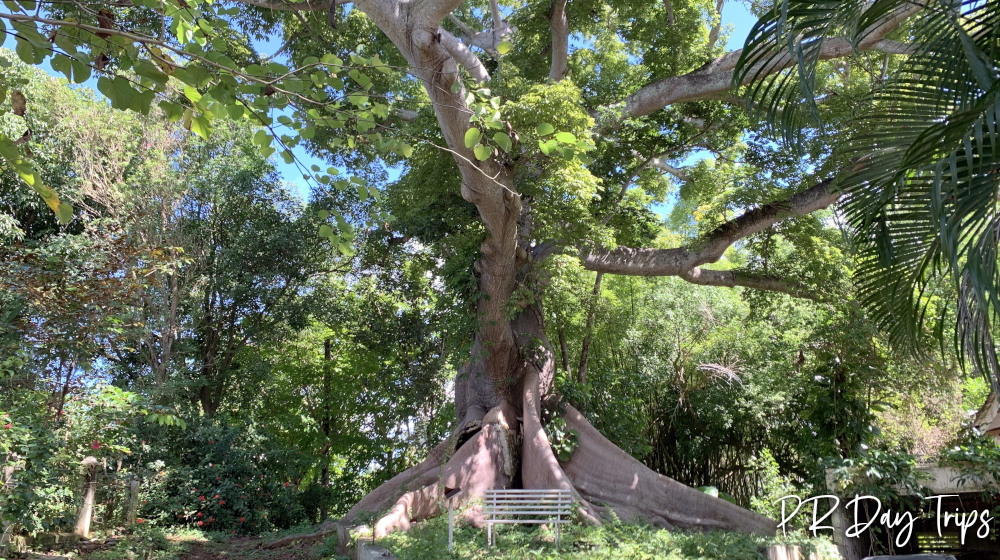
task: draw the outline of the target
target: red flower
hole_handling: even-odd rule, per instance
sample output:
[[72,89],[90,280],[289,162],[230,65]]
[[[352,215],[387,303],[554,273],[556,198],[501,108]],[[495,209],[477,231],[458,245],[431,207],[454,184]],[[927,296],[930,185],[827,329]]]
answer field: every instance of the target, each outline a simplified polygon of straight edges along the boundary
[[101,448],[101,444],[99,441],[95,440],[94,440],[91,445],[92,449],[96,450]]
[[198,511],[197,516],[202,517],[203,515],[203,513],[202,512],[199,512]]
[[12,424],[11,423],[7,423],[5,426],[5,429],[10,429],[12,428]]
[[201,501],[205,501],[205,497],[203,496],[199,496],[199,500]]
[[243,518],[242,516],[239,521],[242,522],[246,521],[245,520],[244,516]]
[[224,499],[223,501],[222,499],[219,503],[220,505],[224,505],[225,503]]
[[210,524],[212,522],[214,522],[214,518],[210,518],[209,520]]
[[143,519],[138,517],[137,522],[141,524],[142,522],[143,524]]
[[203,525],[203,521],[198,521],[198,525],[201,526]]

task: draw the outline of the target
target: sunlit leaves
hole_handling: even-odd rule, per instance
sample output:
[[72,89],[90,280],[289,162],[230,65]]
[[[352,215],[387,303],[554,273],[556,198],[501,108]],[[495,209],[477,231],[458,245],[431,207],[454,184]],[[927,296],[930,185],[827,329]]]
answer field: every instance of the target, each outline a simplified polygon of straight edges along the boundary
[[464,138],[465,146],[470,149],[471,149],[481,140],[482,134],[480,130],[476,127],[472,127],[467,130]]
[[[377,55],[368,57],[351,52],[349,62],[329,53],[307,57],[298,67],[275,60],[261,60],[256,53],[246,53],[247,45],[229,30],[229,18],[244,16],[244,8],[209,2],[131,0],[144,16],[135,18],[131,6],[113,5],[96,15],[88,12],[78,13],[42,1],[38,12],[11,3],[11,10],[25,21],[8,22],[16,32],[16,53],[25,62],[36,66],[49,60],[53,69],[74,83],[90,80],[93,68],[101,72],[95,85],[115,109],[147,113],[155,106],[171,121],[179,121],[185,129],[206,139],[219,118],[250,119],[276,141],[255,141],[264,156],[279,155],[286,163],[299,165],[292,150],[303,139],[313,139],[321,128],[337,142],[354,147],[363,136],[366,143],[407,158],[413,150],[403,142],[385,140],[375,128],[392,115],[390,104],[370,94],[375,82],[371,72],[382,74],[394,72]],[[295,132],[289,134],[273,129],[274,117],[281,116],[280,124]],[[318,184],[330,184],[331,180],[322,173],[307,177]],[[38,24],[43,18],[48,20],[44,36]],[[162,27],[151,22],[162,17]]]

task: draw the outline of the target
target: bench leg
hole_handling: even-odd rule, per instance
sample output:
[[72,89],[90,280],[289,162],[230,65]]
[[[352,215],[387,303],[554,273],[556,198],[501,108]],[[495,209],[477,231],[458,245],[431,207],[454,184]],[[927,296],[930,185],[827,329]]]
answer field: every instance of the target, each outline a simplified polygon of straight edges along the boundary
[[492,546],[493,542],[492,529],[493,524],[492,523],[488,523],[488,546]]
[[557,552],[559,548],[560,536],[560,530],[561,520],[560,516],[557,516],[557,520],[555,528],[555,545]]

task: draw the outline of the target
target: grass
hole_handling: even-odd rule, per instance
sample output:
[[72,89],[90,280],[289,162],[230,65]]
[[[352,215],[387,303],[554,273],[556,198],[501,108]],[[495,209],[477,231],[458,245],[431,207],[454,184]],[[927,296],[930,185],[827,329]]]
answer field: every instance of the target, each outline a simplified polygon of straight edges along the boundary
[[[579,524],[563,525],[559,551],[554,548],[554,535],[549,526],[527,525],[496,525],[496,544],[492,547],[486,546],[486,530],[464,525],[456,526],[453,555],[447,552],[447,516],[442,516],[416,524],[409,532],[390,535],[378,541],[400,560],[523,560],[527,559],[554,560],[767,560],[761,551],[764,546],[772,544],[801,544],[807,558],[809,550],[818,550],[824,560],[840,558],[829,539],[812,539],[801,533],[775,538],[753,536],[729,532],[671,532],[646,525],[618,522],[608,523],[601,527]],[[260,550],[257,545],[281,536],[311,532],[315,527],[301,526],[285,531],[256,538],[241,537],[191,530],[164,531],[154,528],[132,534],[111,548],[84,555],[83,560],[214,560],[220,558],[235,560],[340,560],[335,554],[336,537],[332,536],[324,542],[272,550]]]
[[447,518],[443,516],[415,525],[409,532],[390,535],[378,543],[389,549],[400,560],[466,559],[515,560],[531,559],[548,560],[693,560],[697,559],[742,560],[766,559],[761,547],[773,544],[801,544],[807,554],[810,549],[819,551],[824,559],[839,558],[833,545],[828,539],[812,539],[802,534],[790,534],[786,537],[770,538],[727,532],[684,532],[660,530],[649,526],[617,522],[598,527],[576,524],[563,526],[559,551],[554,550],[554,533],[547,527],[535,525],[509,525],[499,526],[493,547],[487,547],[486,531],[467,526],[456,527],[453,554],[447,553]]

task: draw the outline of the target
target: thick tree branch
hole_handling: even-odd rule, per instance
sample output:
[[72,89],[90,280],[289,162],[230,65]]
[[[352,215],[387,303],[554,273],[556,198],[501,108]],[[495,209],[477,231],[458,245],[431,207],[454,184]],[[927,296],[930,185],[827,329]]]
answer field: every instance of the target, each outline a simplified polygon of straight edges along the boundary
[[738,218],[725,223],[706,235],[683,247],[668,249],[656,249],[619,247],[613,250],[595,251],[582,256],[583,265],[587,270],[623,275],[648,276],[680,276],[690,273],[700,265],[718,261],[732,244],[753,234],[757,233],[786,218],[800,216],[828,207],[839,199],[839,193],[833,192],[829,179],[783,201],[771,203],[746,212]]
[[679,276],[683,279],[694,284],[706,286],[731,287],[740,286],[760,290],[784,293],[794,297],[822,301],[821,296],[798,284],[781,279],[768,276],[757,275],[736,270],[719,271],[695,267],[695,268]]
[[472,78],[478,82],[484,82],[489,80],[490,76],[485,67],[476,55],[461,41],[445,29],[440,28],[439,33],[441,44],[448,53],[462,66],[467,70]]
[[873,47],[873,49],[887,54],[909,55],[914,53],[919,45],[918,44],[910,43],[887,39],[884,39],[877,42]]
[[502,23],[503,19],[500,10],[498,0],[490,0],[491,14],[493,19],[494,29],[498,29],[502,27]]
[[710,30],[708,45],[708,52],[710,53],[714,50],[721,32],[722,24],[722,11],[724,6],[725,0],[716,0],[716,16],[718,19],[713,25]]
[[683,169],[673,166],[659,158],[655,158],[650,161],[650,165],[655,168],[670,174],[679,180],[683,181],[687,181],[690,177]]
[[[742,53],[742,49],[726,54],[703,67],[687,74],[665,78],[644,87],[624,99],[620,118],[631,118],[645,116],[674,103],[717,98],[730,92],[734,69]],[[921,9],[920,5],[914,4],[899,10],[883,24],[873,29],[858,45],[858,51],[887,49],[887,52],[898,53],[902,44],[895,41],[882,42],[886,36],[895,29],[907,18]],[[825,60],[850,56],[855,53],[855,47],[848,38],[840,37],[825,40],[819,54],[820,59]],[[765,73],[775,73],[793,66],[795,62],[787,52],[764,68]],[[759,73],[757,69],[747,72],[748,80]]]
[[453,14],[449,14],[448,17],[462,32],[466,36],[471,37],[475,35],[475,32],[466,24]]
[[565,8],[568,0],[553,0],[549,15],[549,23],[551,32],[552,44],[551,48],[552,54],[549,78],[556,83],[566,76],[568,69],[568,46],[569,26]]

